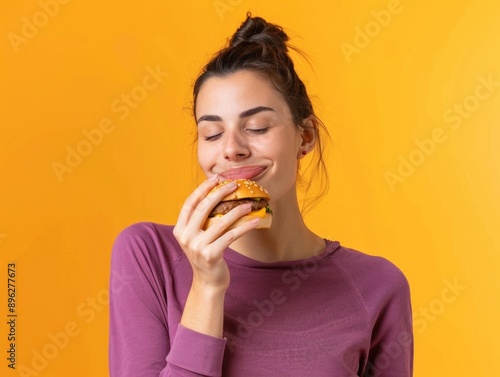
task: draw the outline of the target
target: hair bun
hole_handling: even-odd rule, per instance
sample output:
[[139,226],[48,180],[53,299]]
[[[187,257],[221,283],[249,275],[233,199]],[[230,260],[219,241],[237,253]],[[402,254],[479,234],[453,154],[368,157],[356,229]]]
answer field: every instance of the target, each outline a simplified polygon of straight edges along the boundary
[[261,45],[265,50],[267,46],[272,49],[276,49],[281,52],[288,53],[287,42],[289,39],[288,35],[283,30],[280,26],[269,23],[261,17],[252,17],[251,13],[247,13],[247,18],[233,35],[228,46],[233,47],[245,42],[250,43],[255,43]]

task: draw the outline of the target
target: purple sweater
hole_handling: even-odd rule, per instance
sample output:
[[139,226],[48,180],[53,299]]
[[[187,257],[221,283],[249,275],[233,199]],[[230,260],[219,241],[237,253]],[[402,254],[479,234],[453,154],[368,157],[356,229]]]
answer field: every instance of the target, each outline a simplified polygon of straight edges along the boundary
[[218,338],[192,331],[179,324],[192,279],[192,272],[189,262],[172,234],[173,227],[151,223],[136,223],[121,232],[113,245],[110,292],[110,372],[112,377],[205,376],[244,377],[254,376],[373,377],[405,377],[413,375],[413,338],[409,287],[406,279],[399,269],[383,258],[368,255],[342,246],[337,241],[327,241],[326,252],[317,257],[300,260],[271,263],[258,262],[229,249],[224,252],[232,281],[225,297],[224,338]]

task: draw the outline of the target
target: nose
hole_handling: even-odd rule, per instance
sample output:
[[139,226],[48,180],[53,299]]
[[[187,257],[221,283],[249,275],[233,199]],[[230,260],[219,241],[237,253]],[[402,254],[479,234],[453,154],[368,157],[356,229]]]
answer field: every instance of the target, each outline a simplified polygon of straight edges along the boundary
[[246,158],[250,155],[250,152],[245,136],[237,132],[231,131],[226,131],[224,137],[225,135],[224,146],[223,144],[224,151],[223,149],[224,158],[229,161],[238,161],[242,160]]

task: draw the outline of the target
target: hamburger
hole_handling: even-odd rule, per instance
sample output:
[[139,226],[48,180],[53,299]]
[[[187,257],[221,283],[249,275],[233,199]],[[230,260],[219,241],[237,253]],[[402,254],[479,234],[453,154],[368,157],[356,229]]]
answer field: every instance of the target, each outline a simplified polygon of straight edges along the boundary
[[[256,182],[246,179],[235,179],[237,187],[234,191],[222,199],[211,211],[204,225],[203,229],[207,229],[216,222],[224,215],[234,208],[245,203],[250,203],[252,206],[251,212],[240,218],[228,228],[228,230],[233,228],[240,224],[251,220],[257,217],[261,220],[256,229],[270,229],[272,221],[272,213],[268,203],[270,197],[267,191]],[[227,180],[218,183],[211,191],[212,192],[234,180]]]

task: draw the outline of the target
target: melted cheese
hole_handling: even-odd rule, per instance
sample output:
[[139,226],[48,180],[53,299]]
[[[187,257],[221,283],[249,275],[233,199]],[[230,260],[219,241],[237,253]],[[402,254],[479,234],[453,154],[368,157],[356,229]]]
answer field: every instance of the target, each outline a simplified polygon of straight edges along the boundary
[[248,214],[252,216],[264,218],[266,215],[266,208],[263,208],[257,211],[253,211]]

